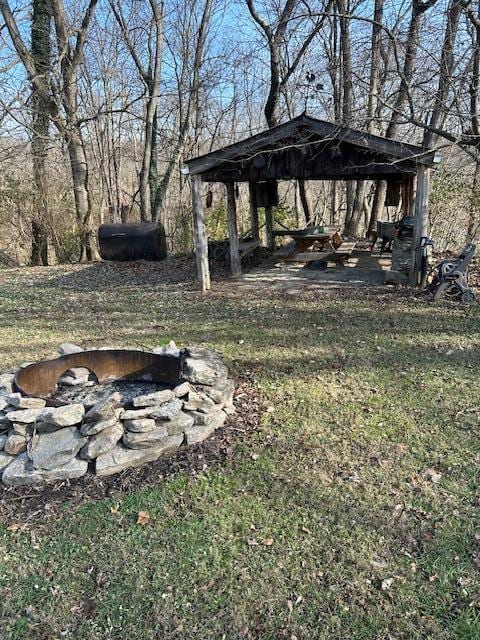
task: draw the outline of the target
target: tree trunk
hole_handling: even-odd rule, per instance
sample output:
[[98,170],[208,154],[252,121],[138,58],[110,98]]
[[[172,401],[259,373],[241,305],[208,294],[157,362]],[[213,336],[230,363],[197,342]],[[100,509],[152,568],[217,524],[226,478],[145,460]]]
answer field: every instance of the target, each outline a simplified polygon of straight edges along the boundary
[[[451,0],[447,15],[447,22],[441,56],[439,77],[435,100],[430,119],[429,125],[431,129],[426,129],[424,136],[424,146],[428,148],[432,147],[436,140],[433,129],[437,129],[443,126],[448,109],[445,103],[450,90],[454,61],[454,51],[460,16],[462,9],[459,0]],[[474,65],[475,63],[475,52],[474,54]]]
[[98,259],[98,253],[94,233],[92,227],[92,206],[91,197],[89,189],[89,181],[87,161],[83,139],[78,131],[73,131],[67,135],[67,145],[71,169],[78,227],[81,241],[81,250],[80,261],[86,261]]
[[[350,190],[356,189],[353,194],[349,193],[348,188],[350,183],[347,183],[347,217],[345,225],[345,235],[352,237],[359,237],[361,233],[362,222],[364,210],[364,205],[366,185],[366,181],[356,181],[356,188],[354,182],[351,183]],[[349,204],[349,198],[353,198],[354,202]]]
[[150,95],[147,105],[145,121],[145,136],[142,163],[140,171],[139,180],[140,213],[141,221],[146,222],[150,221],[151,217],[151,195],[150,186],[152,158],[155,114],[158,100],[154,95]]
[[32,247],[30,259],[30,265],[48,265],[48,232],[47,228],[49,216],[46,162],[48,151],[49,127],[49,112],[50,102],[47,96],[48,78],[50,70],[51,48],[50,38],[51,26],[51,15],[50,0],[34,0],[31,30],[31,52],[37,74],[40,78],[45,90],[41,92],[37,91],[33,83],[32,88],[32,107],[33,111],[32,126],[32,144],[33,178],[35,186],[34,203],[34,216],[32,220]]
[[311,209],[306,188],[305,180],[299,178],[298,183],[299,194],[304,214],[306,226],[310,226],[313,222]]
[[[367,111],[367,130],[370,134],[375,132],[375,118],[378,102],[378,96],[380,91],[381,51],[381,40],[384,4],[384,0],[375,0],[374,13],[374,21],[372,27],[371,52],[371,58],[369,88]],[[356,199],[359,218],[367,209],[365,200],[367,193],[368,182],[362,181],[357,184],[357,197]],[[371,212],[365,225],[366,237],[369,238],[372,232],[372,226],[376,224],[376,216],[373,220]],[[374,205],[371,210],[373,213]],[[378,216],[378,212],[374,215]]]

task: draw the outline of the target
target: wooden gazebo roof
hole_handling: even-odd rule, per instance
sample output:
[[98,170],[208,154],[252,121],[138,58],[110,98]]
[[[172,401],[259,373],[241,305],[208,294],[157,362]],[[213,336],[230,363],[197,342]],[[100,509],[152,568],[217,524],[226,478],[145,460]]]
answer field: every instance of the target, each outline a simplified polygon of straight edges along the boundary
[[203,180],[229,182],[300,179],[312,180],[379,179],[393,179],[417,173],[418,165],[434,166],[434,153],[418,146],[338,125],[303,114],[296,118],[216,151],[188,160],[186,164],[190,175],[200,175]]

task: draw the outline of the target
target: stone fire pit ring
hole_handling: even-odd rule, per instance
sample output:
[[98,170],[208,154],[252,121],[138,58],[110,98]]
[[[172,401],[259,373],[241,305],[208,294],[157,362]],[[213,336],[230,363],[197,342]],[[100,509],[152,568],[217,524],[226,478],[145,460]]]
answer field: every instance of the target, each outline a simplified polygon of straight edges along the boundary
[[81,477],[89,471],[101,476],[112,475],[130,467],[136,467],[171,454],[179,449],[200,442],[214,433],[234,410],[233,402],[234,384],[218,354],[205,348],[193,347],[178,349],[174,343],[148,351],[129,349],[84,350],[79,346],[66,343],[59,347],[60,358],[24,364],[19,370],[0,374],[0,472],[2,481],[6,486],[43,485],[54,481]]

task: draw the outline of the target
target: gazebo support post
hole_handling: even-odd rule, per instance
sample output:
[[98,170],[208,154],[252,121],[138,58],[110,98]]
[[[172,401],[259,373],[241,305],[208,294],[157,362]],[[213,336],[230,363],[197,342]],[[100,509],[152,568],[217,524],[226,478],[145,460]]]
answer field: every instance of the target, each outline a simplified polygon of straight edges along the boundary
[[428,235],[428,202],[430,182],[430,169],[421,163],[418,168],[415,202],[415,219],[414,234],[412,248],[412,265],[410,277],[410,283],[415,286],[425,286],[425,282],[421,282],[422,255],[421,240]]
[[269,206],[270,207],[265,207],[265,216],[266,234],[267,248],[272,251],[273,251],[275,247],[274,243],[273,228],[273,208]]
[[202,292],[209,290],[211,286],[209,265],[208,258],[208,242],[201,196],[201,177],[198,175],[192,175],[192,196],[194,227],[194,238],[198,278],[201,286]]
[[249,192],[250,212],[252,235],[254,240],[260,240],[259,222],[257,202],[256,193],[255,183],[249,181]]
[[235,198],[235,186],[233,182],[226,183],[227,195],[227,206],[228,222],[229,244],[230,266],[232,276],[237,276],[241,275],[241,261],[239,247],[239,243],[237,223],[236,203]]

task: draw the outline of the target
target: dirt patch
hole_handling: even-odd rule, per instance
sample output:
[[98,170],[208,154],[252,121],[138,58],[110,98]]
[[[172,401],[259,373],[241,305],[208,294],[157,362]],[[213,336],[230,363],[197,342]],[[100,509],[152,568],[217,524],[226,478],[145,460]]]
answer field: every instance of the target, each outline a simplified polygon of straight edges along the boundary
[[119,498],[125,494],[160,484],[164,478],[175,473],[194,475],[208,467],[220,465],[233,456],[236,444],[243,440],[260,427],[260,420],[264,407],[264,400],[251,382],[241,381],[236,384],[235,400],[236,412],[214,436],[195,446],[186,447],[169,458],[159,460],[137,468],[128,469],[121,473],[103,478],[90,473],[77,480],[64,481],[47,485],[42,488],[25,487],[13,488],[3,487],[0,493],[0,522],[7,526],[19,523],[23,526],[38,520],[55,518],[64,512],[65,502],[72,509],[91,500],[100,500],[106,498]]

